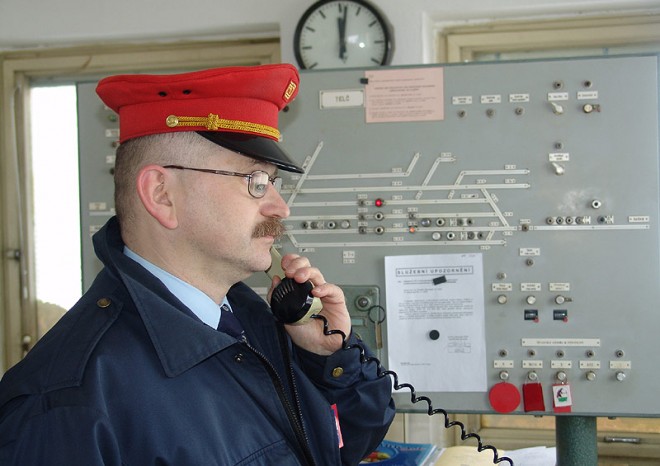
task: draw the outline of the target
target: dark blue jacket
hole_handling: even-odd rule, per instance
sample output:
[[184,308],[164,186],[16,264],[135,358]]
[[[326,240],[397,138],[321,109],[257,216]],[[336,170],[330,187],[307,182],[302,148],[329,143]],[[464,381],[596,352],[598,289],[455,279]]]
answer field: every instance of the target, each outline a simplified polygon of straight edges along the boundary
[[[241,343],[203,323],[151,274],[123,254],[123,245],[116,220],[112,218],[94,238],[96,253],[106,266],[86,294],[32,350],[25,359],[8,371],[0,382],[0,464],[8,466],[57,465],[75,466],[114,465],[139,466],[150,465],[353,465],[376,447],[385,434],[394,414],[389,377],[378,378],[375,362],[362,363],[357,349],[343,349],[326,358],[295,348],[275,323],[265,302],[243,283],[235,285],[227,296],[246,333],[250,344]],[[332,405],[336,405],[344,444],[341,450]],[[291,352],[292,364],[284,353]]]

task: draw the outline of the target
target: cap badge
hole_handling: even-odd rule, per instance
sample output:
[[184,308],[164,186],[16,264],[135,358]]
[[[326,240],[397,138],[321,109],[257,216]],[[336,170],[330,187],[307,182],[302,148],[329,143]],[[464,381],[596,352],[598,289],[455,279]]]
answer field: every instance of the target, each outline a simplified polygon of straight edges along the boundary
[[297,84],[292,80],[291,80],[288,85],[285,91],[283,96],[285,101],[289,101],[292,97],[294,94],[297,87]]

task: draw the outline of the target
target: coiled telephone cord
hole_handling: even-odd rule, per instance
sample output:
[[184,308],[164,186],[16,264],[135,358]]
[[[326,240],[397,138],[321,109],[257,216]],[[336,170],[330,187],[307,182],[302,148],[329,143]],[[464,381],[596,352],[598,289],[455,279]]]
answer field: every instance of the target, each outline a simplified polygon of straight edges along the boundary
[[380,361],[375,357],[371,356],[367,356],[363,346],[359,344],[348,344],[346,334],[340,330],[333,330],[329,329],[328,322],[324,316],[316,314],[311,316],[313,318],[323,320],[323,331],[326,336],[335,335],[341,335],[343,349],[347,349],[358,348],[360,352],[360,358],[362,363],[375,362],[377,365],[379,377],[391,376],[394,382],[393,386],[396,391],[407,388],[410,392],[410,399],[413,404],[423,401],[427,403],[427,414],[430,416],[440,413],[444,416],[444,424],[445,428],[458,427],[461,432],[461,440],[464,441],[470,438],[476,439],[478,452],[490,449],[493,453],[493,464],[498,464],[504,462],[508,462],[510,466],[514,466],[514,461],[505,456],[500,457],[497,450],[493,445],[483,444],[480,436],[475,433],[468,433],[463,423],[459,421],[450,421],[448,413],[444,410],[440,408],[433,408],[431,400],[426,396],[417,396],[414,386],[408,383],[399,383],[398,376],[394,371],[382,369]]

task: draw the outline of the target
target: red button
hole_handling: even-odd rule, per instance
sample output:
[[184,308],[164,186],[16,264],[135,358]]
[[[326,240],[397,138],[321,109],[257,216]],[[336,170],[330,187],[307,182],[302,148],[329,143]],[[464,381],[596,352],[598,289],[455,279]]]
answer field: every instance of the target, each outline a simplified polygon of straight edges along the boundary
[[517,387],[511,383],[501,382],[492,387],[489,393],[489,400],[492,407],[497,413],[508,413],[513,411],[520,405],[521,396]]

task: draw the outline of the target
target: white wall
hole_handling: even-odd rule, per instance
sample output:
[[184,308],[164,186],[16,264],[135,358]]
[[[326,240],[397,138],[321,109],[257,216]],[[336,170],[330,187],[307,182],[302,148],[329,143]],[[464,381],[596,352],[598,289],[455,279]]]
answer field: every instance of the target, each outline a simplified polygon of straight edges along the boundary
[[[315,0],[53,0],[0,0],[0,51],[79,44],[104,43],[115,41],[164,41],[207,38],[281,37],[283,61],[294,62],[292,47],[293,36],[297,20]],[[433,28],[506,18],[535,18],[601,14],[622,14],[643,12],[660,8],[660,0],[370,0],[379,7],[394,27],[395,41],[394,65],[425,63],[431,61]]]

